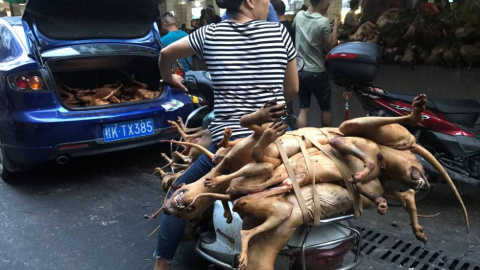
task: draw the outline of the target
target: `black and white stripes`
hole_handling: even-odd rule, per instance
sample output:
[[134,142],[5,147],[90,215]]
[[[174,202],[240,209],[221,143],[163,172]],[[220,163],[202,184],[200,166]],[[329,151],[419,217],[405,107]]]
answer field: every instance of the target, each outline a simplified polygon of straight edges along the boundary
[[220,23],[205,26],[192,33],[189,37],[190,46],[194,49],[198,57],[204,60],[211,75],[214,88],[214,103],[215,119],[209,127],[212,133],[213,141],[219,140],[225,127],[231,127],[234,136],[250,134],[249,130],[240,127],[239,122],[241,116],[256,111],[267,102],[275,98],[280,103],[284,103],[283,84],[287,63],[296,57],[296,52],[288,32],[282,24],[263,21],[251,21],[244,24],[238,24],[227,20]]

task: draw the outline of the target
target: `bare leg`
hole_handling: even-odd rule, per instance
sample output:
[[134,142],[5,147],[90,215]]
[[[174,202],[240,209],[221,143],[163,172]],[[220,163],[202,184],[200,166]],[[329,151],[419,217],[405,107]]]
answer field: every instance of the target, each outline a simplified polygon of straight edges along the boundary
[[170,266],[165,260],[161,259],[156,259],[154,267],[154,270],[169,270],[170,268]]
[[[297,127],[300,128],[306,127],[308,123],[308,114],[309,108],[301,108],[299,114],[297,121]],[[322,118],[323,120],[323,117]]]
[[321,113],[321,117],[322,127],[331,127],[332,125],[332,116],[331,111],[322,111]]

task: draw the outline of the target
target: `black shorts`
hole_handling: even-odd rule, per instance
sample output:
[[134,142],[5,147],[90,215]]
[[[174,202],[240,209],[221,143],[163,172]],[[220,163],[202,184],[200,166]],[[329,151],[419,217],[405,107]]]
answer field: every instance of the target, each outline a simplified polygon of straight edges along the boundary
[[299,71],[299,94],[300,108],[310,108],[310,103],[311,95],[313,94],[317,100],[320,107],[321,111],[330,111],[331,107],[331,89],[327,72],[316,73],[305,71]]

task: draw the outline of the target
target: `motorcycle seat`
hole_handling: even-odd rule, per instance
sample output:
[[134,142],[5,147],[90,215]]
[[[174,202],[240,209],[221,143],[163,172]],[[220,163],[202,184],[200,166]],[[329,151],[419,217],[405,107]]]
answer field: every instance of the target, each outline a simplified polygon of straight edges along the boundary
[[[471,99],[450,99],[434,97],[428,97],[427,105],[427,109],[431,109],[445,113],[465,114],[474,113],[480,113],[480,104],[477,100]],[[405,94],[389,93],[389,97],[390,96],[394,98],[408,103],[412,103],[416,95]]]
[[[480,104],[477,100],[471,99],[451,99],[432,97],[428,97],[427,103],[426,105],[427,109],[442,112],[448,120],[454,123],[465,125],[471,127],[476,123],[480,114]],[[416,95],[403,94],[389,93],[391,97],[408,103],[412,103]]]

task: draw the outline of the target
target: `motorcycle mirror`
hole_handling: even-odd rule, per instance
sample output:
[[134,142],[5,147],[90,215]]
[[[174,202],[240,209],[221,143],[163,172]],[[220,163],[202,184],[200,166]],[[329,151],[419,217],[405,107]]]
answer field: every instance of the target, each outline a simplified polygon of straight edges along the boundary
[[297,55],[296,60],[297,67],[297,71],[299,71],[303,70],[303,69],[305,65],[304,59],[300,56]]

